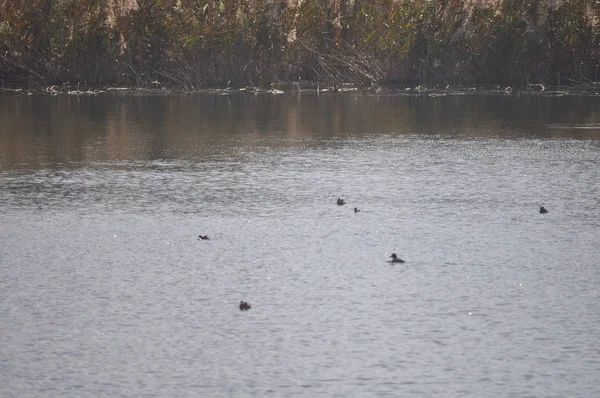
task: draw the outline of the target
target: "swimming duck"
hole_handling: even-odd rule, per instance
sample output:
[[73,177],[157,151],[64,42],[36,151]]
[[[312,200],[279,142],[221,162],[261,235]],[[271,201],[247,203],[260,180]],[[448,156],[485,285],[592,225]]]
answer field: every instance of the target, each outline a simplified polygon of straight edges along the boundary
[[391,263],[405,263],[405,261],[397,257],[397,256],[394,252],[390,257],[392,258]]
[[242,311],[246,311],[250,309],[251,307],[252,306],[248,303],[243,301],[240,301],[239,308]]
[[201,240],[209,240],[210,238],[206,235],[202,236],[204,235],[199,235],[198,239]]
[[361,211],[359,209],[355,207],[354,210],[355,213],[357,213]]
[[343,199],[339,198],[338,197],[337,204],[337,205],[341,205],[339,206],[346,204],[346,203]]
[[539,212],[541,214],[545,214],[549,212],[547,211],[549,210],[545,209],[545,207],[541,206]]

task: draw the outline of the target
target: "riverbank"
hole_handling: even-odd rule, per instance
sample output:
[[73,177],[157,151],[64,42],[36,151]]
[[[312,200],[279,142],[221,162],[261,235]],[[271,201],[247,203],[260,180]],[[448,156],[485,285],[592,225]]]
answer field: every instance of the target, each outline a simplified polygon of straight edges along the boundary
[[348,83],[337,86],[330,86],[326,84],[313,82],[284,82],[271,85],[269,89],[249,86],[243,87],[211,88],[189,90],[177,88],[157,87],[103,87],[87,88],[65,85],[25,89],[26,88],[0,88],[0,95],[29,95],[36,94],[85,96],[92,95],[178,95],[201,94],[224,95],[271,95],[294,94],[328,95],[335,94],[348,94],[418,96],[438,97],[479,94],[490,95],[517,96],[525,95],[530,96],[560,97],[565,96],[600,97],[600,82],[595,82],[570,86],[548,87],[541,84],[531,84],[525,87],[519,88],[497,86],[493,87],[466,87],[462,86],[450,87],[407,87],[391,86],[383,87],[376,85],[368,86]]
[[466,0],[402,1],[314,0],[277,2],[262,0],[240,2],[195,0],[181,1],[130,1],[128,10],[102,7],[96,2],[77,1],[5,0],[3,4],[5,18],[0,23],[0,87],[15,89],[42,89],[67,86],[69,91],[105,87],[142,87],[149,90],[191,92],[212,87],[258,87],[269,90],[282,85],[310,82],[333,91],[343,89],[346,82],[376,90],[380,87],[488,87],[526,91],[533,86],[556,87],[584,85],[599,81],[600,59],[600,8],[593,0],[545,1],[530,2],[517,0],[477,1]]

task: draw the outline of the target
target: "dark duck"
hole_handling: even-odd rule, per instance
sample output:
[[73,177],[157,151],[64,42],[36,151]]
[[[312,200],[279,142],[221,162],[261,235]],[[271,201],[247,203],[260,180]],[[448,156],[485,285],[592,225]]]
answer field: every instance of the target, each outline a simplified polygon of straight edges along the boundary
[[542,206],[541,205],[539,212],[540,214],[544,214],[548,213],[548,210],[544,208],[546,207]]
[[240,301],[239,308],[242,311],[246,311],[250,309],[251,309],[251,305],[248,303],[244,301]]
[[343,200],[344,199],[338,198],[337,201],[337,205],[341,206],[347,203]]
[[392,258],[391,263],[405,263],[405,261],[397,257],[397,256],[394,252],[390,257]]
[[210,238],[206,235],[199,235],[198,239],[201,240],[209,240]]

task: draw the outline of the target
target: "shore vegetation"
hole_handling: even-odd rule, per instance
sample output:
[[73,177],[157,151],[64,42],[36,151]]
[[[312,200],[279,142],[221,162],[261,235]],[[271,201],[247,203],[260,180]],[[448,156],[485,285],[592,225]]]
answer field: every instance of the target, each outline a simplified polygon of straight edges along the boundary
[[283,83],[299,85],[308,82],[336,89],[346,83],[375,87],[393,86],[412,87],[494,86],[539,89],[552,86],[597,85],[600,66],[600,1],[590,0],[286,0],[0,0],[0,88],[78,87],[84,89],[102,87],[124,87],[175,88],[186,91],[210,87],[274,87]]

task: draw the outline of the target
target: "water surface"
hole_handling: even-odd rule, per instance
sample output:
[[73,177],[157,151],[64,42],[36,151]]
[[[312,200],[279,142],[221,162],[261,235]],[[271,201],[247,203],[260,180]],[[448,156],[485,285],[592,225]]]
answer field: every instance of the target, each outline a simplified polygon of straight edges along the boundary
[[[114,96],[78,97],[33,95],[0,98],[0,396],[30,396],[377,397],[389,396],[454,397],[595,397],[600,395],[599,227],[600,223],[600,103],[597,99],[486,96],[428,97],[349,95]],[[240,300],[250,301],[253,309],[242,313],[236,308]],[[388,264],[391,252],[406,260],[406,264]],[[211,241],[197,241],[198,234],[209,234]],[[543,216],[537,212],[542,204],[551,212]],[[340,196],[349,204],[336,206]]]

